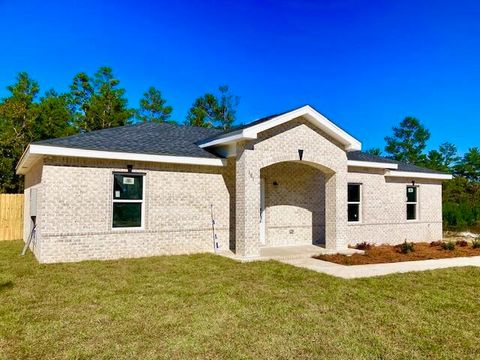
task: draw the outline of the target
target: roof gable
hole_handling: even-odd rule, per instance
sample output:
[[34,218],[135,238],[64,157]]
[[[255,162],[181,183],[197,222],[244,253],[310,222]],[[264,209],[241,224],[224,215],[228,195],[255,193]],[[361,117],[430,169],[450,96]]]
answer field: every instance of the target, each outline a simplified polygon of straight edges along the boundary
[[343,145],[346,151],[361,150],[361,143],[352,136],[336,125],[309,105],[305,106],[283,113],[260,119],[251,123],[224,133],[215,136],[202,141],[198,143],[200,147],[204,148],[228,145],[239,141],[257,139],[259,133],[290,121],[299,117],[303,117],[309,121],[314,126],[315,126],[338,142]]

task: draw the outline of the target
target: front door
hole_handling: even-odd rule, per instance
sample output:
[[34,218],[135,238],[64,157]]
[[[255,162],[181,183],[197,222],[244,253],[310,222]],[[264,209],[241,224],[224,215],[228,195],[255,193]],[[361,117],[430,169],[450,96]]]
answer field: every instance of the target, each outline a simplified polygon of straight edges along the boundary
[[260,180],[260,227],[259,231],[260,237],[260,245],[266,245],[265,226],[265,181],[262,177]]

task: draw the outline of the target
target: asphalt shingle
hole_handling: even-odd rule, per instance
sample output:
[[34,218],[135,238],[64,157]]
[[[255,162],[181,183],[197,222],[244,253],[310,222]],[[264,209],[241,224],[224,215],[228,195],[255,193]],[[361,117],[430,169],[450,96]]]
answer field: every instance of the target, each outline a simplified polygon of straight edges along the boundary
[[[197,145],[213,138],[218,138],[225,134],[266,121],[281,114],[276,114],[255,121],[228,131],[224,131],[217,129],[188,126],[166,123],[144,123],[83,133],[67,137],[39,141],[32,144],[57,146],[62,147],[106,151],[162,155],[183,156],[205,158],[216,158],[216,156],[208,151],[201,148]],[[441,172],[405,163],[359,151],[347,152],[347,159],[352,160],[371,162],[382,162],[398,164],[398,171],[430,173],[435,174],[443,174]]]

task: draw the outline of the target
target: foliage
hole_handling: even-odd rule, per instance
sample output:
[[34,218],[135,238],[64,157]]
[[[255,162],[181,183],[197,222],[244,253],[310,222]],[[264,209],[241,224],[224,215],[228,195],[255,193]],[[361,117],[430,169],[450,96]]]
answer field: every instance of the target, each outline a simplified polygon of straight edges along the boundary
[[239,101],[239,97],[232,95],[229,91],[229,89],[227,85],[219,87],[219,95],[208,93],[196,99],[189,111],[186,118],[186,125],[205,127],[215,127],[223,129],[230,129],[236,118],[236,111]]
[[444,241],[446,242],[442,242],[441,246],[443,250],[453,251],[454,250],[456,245],[454,241]]
[[480,248],[480,237],[478,237],[472,240],[472,248],[476,249]]
[[173,109],[172,106],[166,105],[166,100],[162,98],[161,91],[152,86],[148,90],[143,96],[139,104],[139,108],[136,112],[136,117],[139,121],[144,122],[149,122],[160,123],[169,121]]
[[360,250],[367,250],[371,249],[373,245],[367,242],[361,242],[363,243],[359,243],[355,245],[355,249]]
[[393,159],[407,163],[416,164],[425,160],[425,156],[423,152],[426,147],[426,143],[430,136],[430,132],[421,124],[419,120],[413,117],[406,117],[400,124],[398,127],[393,127],[393,136],[389,136],[385,137],[386,145],[385,150]]
[[39,87],[38,83],[30,78],[27,73],[19,73],[14,84],[6,87],[10,94],[0,102],[0,192],[9,192],[13,193],[20,192],[23,186],[22,179],[14,173],[16,166],[24,150],[30,142],[55,137],[67,136],[75,132],[72,123],[72,117],[65,94],[58,94],[52,90],[46,92],[44,96],[38,99]]
[[405,240],[403,244],[398,245],[398,251],[404,254],[407,254],[415,251],[415,247],[413,242],[408,242]]
[[135,112],[127,107],[127,100],[125,97],[125,89],[119,87],[120,81],[114,77],[112,69],[108,67],[102,67],[91,77],[84,73],[80,73],[75,76],[71,86],[70,101],[72,109],[75,114],[75,124],[80,131],[85,132],[118,126],[127,125]]
[[463,157],[459,164],[455,166],[455,171],[456,175],[466,178],[470,181],[480,183],[480,149],[477,147],[472,147],[468,151]]
[[430,150],[427,155],[425,160],[422,165],[428,168],[435,170],[446,172],[450,172],[454,166],[460,159],[457,155],[457,150],[456,145],[446,142],[441,144],[438,150]]
[[373,148],[367,149],[365,152],[368,154],[377,156],[381,156],[382,154],[382,150],[379,148],[375,147]]

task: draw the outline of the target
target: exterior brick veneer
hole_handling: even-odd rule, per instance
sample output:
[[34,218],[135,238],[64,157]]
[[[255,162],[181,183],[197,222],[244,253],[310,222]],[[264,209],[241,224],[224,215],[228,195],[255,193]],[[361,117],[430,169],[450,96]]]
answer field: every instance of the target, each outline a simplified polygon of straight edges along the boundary
[[[256,140],[238,143],[235,156],[228,159],[226,166],[222,167],[56,157],[46,157],[35,165],[25,176],[25,204],[28,211],[29,194],[34,187],[38,192],[37,239],[32,248],[39,261],[44,263],[190,253],[213,251],[213,236],[210,207],[213,206],[217,238],[222,249],[232,249],[239,255],[248,258],[260,256],[260,179],[265,178],[266,222],[266,246],[319,243],[330,249],[341,249],[356,242],[397,243],[403,241],[427,241],[442,238],[441,209],[441,183],[437,181],[419,181],[419,220],[406,222],[405,190],[411,179],[387,179],[381,171],[347,167],[346,152],[340,144],[302,118],[297,119],[260,133]],[[132,164],[135,172],[143,172],[145,192],[144,228],[128,230],[112,229],[113,172],[125,172],[127,164]],[[347,222],[347,182],[362,183],[362,221],[356,225]],[[29,215],[25,210],[25,240],[31,227]],[[303,157],[300,161],[298,150],[303,150]]]

